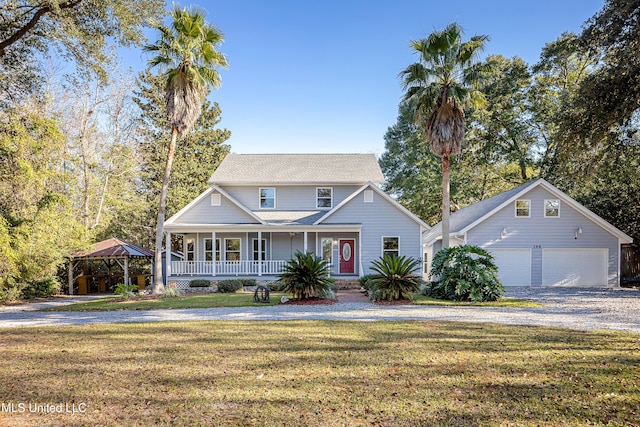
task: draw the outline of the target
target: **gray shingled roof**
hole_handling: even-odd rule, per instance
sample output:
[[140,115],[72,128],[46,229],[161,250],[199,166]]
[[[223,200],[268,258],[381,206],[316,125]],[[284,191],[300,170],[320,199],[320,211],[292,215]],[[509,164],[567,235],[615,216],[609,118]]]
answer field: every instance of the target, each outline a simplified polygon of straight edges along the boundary
[[[450,234],[458,233],[466,227],[484,216],[517,194],[529,187],[539,182],[539,180],[534,180],[512,189],[492,197],[473,204],[457,211],[450,216]],[[442,223],[438,222],[424,237],[424,241],[429,242],[442,237]]]
[[231,153],[226,156],[208,181],[209,184],[297,184],[312,183],[335,184],[364,184],[368,182],[379,184],[385,181],[377,160],[374,154],[235,154]]
[[273,225],[312,225],[315,221],[323,216],[327,211],[315,211],[254,211],[253,213],[268,224]]

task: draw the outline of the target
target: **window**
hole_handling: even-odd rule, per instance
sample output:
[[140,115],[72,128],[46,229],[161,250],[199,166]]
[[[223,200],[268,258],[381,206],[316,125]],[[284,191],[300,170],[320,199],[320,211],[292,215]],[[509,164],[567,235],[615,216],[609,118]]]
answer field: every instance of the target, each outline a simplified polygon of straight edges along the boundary
[[322,259],[328,263],[330,265],[332,264],[333,252],[333,238],[323,238],[321,242],[322,250],[321,248],[322,255]]
[[328,209],[332,208],[332,187],[320,187],[316,188],[317,196],[317,200],[316,207],[320,209]]
[[[205,251],[205,260],[207,261],[211,261],[214,259],[214,255],[212,245],[212,239],[210,238],[206,238],[204,239]],[[220,261],[220,239],[216,239],[216,243],[215,258],[216,261]]]
[[545,200],[545,207],[544,216],[547,217],[559,217],[560,211],[559,213],[560,207],[560,201],[556,199],[551,199],[553,200]]
[[215,193],[211,195],[211,206],[221,206],[221,194],[219,193]]
[[241,261],[241,239],[231,238],[229,239],[225,239],[225,261]]
[[373,203],[373,190],[365,190],[364,193],[364,203]]
[[399,237],[383,237],[383,255],[395,256],[399,256]]
[[[258,243],[258,239],[253,239],[253,260],[257,262],[260,258],[259,259]],[[264,261],[266,260],[266,239],[261,239],[262,244],[261,251],[261,260]]]
[[428,253],[426,252],[424,252],[423,259],[423,273],[427,274],[429,273],[428,258]]
[[261,209],[275,209],[275,188],[259,188],[259,205]]
[[518,217],[530,217],[530,200],[516,200],[515,205],[515,216]]
[[194,261],[195,259],[195,242],[193,238],[189,238],[184,240],[184,249],[185,259],[188,261]]

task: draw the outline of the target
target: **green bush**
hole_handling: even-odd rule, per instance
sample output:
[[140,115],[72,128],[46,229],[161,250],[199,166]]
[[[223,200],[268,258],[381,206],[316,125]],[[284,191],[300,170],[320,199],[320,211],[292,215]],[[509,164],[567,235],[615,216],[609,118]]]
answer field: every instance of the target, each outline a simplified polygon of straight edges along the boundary
[[271,292],[284,292],[286,287],[288,286],[286,283],[279,280],[274,281],[270,282],[267,284]]
[[58,281],[54,278],[47,278],[42,280],[31,283],[26,286],[22,289],[22,294],[23,298],[28,299],[39,297],[48,297],[54,295],[58,293],[60,289],[60,285]]
[[375,276],[373,274],[369,274],[361,277],[359,279],[360,286],[364,289],[368,291],[371,289],[372,285],[371,279]]
[[167,288],[161,293],[161,298],[175,298],[181,296],[181,291],[177,288]]
[[413,273],[422,266],[419,260],[404,256],[390,256],[385,254],[378,260],[373,261],[371,268],[375,273],[369,281],[369,295],[372,300],[387,300],[389,301],[404,298],[409,298],[411,295],[419,290],[422,283],[420,276]]
[[195,288],[210,287],[210,281],[208,280],[191,280],[189,283],[189,287],[191,288]]
[[287,262],[284,267],[284,271],[280,276],[280,282],[284,283],[283,290],[284,291],[292,294],[293,298],[300,299],[306,299],[312,296],[324,298],[335,298],[335,291],[336,287],[335,280],[329,277],[330,268],[327,262],[321,258],[316,256],[312,253],[306,253],[296,252],[295,257]]
[[218,283],[218,292],[223,293],[233,293],[238,290],[243,288],[243,284],[242,279],[232,279],[228,280],[223,280]]
[[126,287],[124,283],[120,283],[118,284],[117,284],[115,289],[114,294],[119,296],[124,299],[129,299],[135,297],[135,295],[132,291],[134,288],[134,286],[130,286]]
[[504,293],[504,288],[497,276],[498,269],[491,254],[478,246],[464,245],[441,250],[434,257],[431,272],[432,281],[425,285],[422,290],[423,294],[434,298],[457,301],[471,301],[475,302],[486,301],[497,301]]
[[257,286],[257,283],[255,279],[251,278],[238,278],[240,279],[235,279],[235,280],[240,282],[243,288],[244,287],[253,287]]

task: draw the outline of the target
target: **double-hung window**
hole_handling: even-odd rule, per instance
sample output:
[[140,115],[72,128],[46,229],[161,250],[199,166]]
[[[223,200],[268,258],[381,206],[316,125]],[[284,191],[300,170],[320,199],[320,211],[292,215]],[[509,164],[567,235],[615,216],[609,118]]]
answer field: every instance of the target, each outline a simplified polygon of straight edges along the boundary
[[220,261],[220,239],[216,239],[215,257],[214,254],[213,247],[211,238],[204,238],[205,252],[205,260],[208,261],[214,261],[212,260]]
[[560,215],[560,201],[557,199],[551,199],[549,200],[545,200],[545,205],[544,217],[559,217]]
[[529,200],[516,200],[515,203],[515,216],[518,217],[530,217],[530,209],[531,201]]
[[275,188],[259,188],[259,207],[262,209],[275,209]]
[[383,252],[382,250],[383,255],[395,256],[398,257],[399,255],[399,237],[383,237]]
[[225,261],[241,261],[241,240],[238,238],[229,238],[225,240]]
[[316,190],[316,207],[319,209],[331,209],[333,204],[332,189],[331,187],[317,187]]

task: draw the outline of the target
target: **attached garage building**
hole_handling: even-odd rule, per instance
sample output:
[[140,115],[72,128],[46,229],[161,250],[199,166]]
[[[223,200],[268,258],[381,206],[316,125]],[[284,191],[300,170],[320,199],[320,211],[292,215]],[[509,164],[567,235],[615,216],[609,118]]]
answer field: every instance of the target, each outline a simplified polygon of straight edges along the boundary
[[[543,179],[539,179],[462,209],[451,215],[451,244],[469,244],[483,247],[494,255],[502,283],[506,286],[565,287],[619,287],[620,265],[620,245],[633,242],[631,238],[571,198]],[[425,253],[428,261],[441,247],[441,223],[424,235]]]

